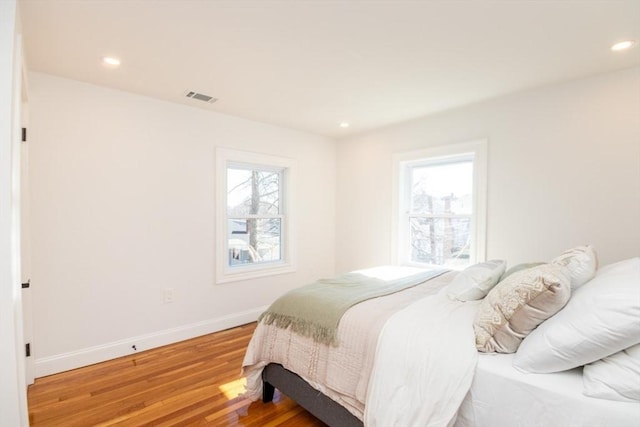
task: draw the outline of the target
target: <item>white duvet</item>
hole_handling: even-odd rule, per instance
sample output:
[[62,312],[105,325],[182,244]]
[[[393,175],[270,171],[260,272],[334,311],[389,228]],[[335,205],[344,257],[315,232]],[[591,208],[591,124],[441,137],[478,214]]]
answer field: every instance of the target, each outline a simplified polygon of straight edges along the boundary
[[395,314],[387,320],[379,339],[367,395],[364,420],[367,427],[426,427],[447,426],[453,424],[458,409],[470,388],[475,370],[478,356],[472,324],[479,302],[467,302],[451,301],[443,292],[419,300]]

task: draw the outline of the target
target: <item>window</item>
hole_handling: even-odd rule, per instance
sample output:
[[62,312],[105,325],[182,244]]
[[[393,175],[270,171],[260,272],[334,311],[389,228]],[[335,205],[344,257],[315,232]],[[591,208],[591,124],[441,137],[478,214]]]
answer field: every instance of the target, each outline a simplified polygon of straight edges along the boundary
[[434,265],[460,269],[484,259],[486,203],[486,141],[477,141],[400,154],[394,157],[396,192],[394,207],[394,240],[397,263],[409,265]]
[[281,242],[283,216],[280,208],[281,190],[283,169],[270,170],[264,166],[235,164],[228,164],[227,169],[227,224],[228,262],[229,266],[275,262],[282,261]]
[[278,157],[221,148],[217,150],[217,243],[217,283],[254,278],[293,271],[293,266],[291,261],[289,200],[291,175],[293,171],[293,164],[291,160]]

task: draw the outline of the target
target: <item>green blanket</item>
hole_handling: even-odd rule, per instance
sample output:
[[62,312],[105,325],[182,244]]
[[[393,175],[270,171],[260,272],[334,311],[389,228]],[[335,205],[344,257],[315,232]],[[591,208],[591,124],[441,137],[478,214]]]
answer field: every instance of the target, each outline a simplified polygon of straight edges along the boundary
[[427,280],[440,275],[448,270],[430,270],[393,280],[386,281],[356,272],[349,273],[332,279],[322,279],[316,282],[288,292],[278,299],[260,316],[259,321],[282,328],[291,327],[292,331],[307,337],[312,337],[315,341],[331,345],[337,345],[337,328],[340,320],[345,312],[354,305],[369,299],[387,295],[415,286]]

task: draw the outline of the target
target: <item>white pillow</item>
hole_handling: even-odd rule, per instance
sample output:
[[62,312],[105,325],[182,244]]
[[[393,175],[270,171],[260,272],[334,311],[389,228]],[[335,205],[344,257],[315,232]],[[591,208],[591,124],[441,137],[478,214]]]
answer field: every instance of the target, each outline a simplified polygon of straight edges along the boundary
[[524,339],[515,356],[513,365],[520,370],[537,373],[551,373],[570,369],[590,363],[640,343],[640,256],[601,268],[593,279],[575,291],[566,306],[554,316],[543,323]]
[[585,365],[583,372],[583,393],[587,396],[611,400],[630,401],[640,401],[640,343],[627,349],[595,362],[591,364]]
[[451,281],[447,287],[447,295],[452,299],[462,301],[468,301],[483,299],[491,289],[497,284],[500,277],[505,271],[506,265],[506,261],[502,260],[493,260],[472,265],[461,272]]
[[572,292],[581,286],[594,277],[597,269],[598,262],[596,253],[592,246],[587,245],[585,246],[579,246],[568,250],[551,261],[552,264],[563,266],[567,268],[571,277],[571,284]]

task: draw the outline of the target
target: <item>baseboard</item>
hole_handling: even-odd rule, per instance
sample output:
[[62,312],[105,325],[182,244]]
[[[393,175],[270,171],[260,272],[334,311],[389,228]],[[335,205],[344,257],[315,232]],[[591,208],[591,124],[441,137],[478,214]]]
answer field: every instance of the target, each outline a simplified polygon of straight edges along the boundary
[[258,317],[267,307],[258,308],[217,318],[152,333],[60,354],[36,359],[34,363],[35,367],[35,374],[37,378],[101,362],[181,341],[234,327],[255,321]]

